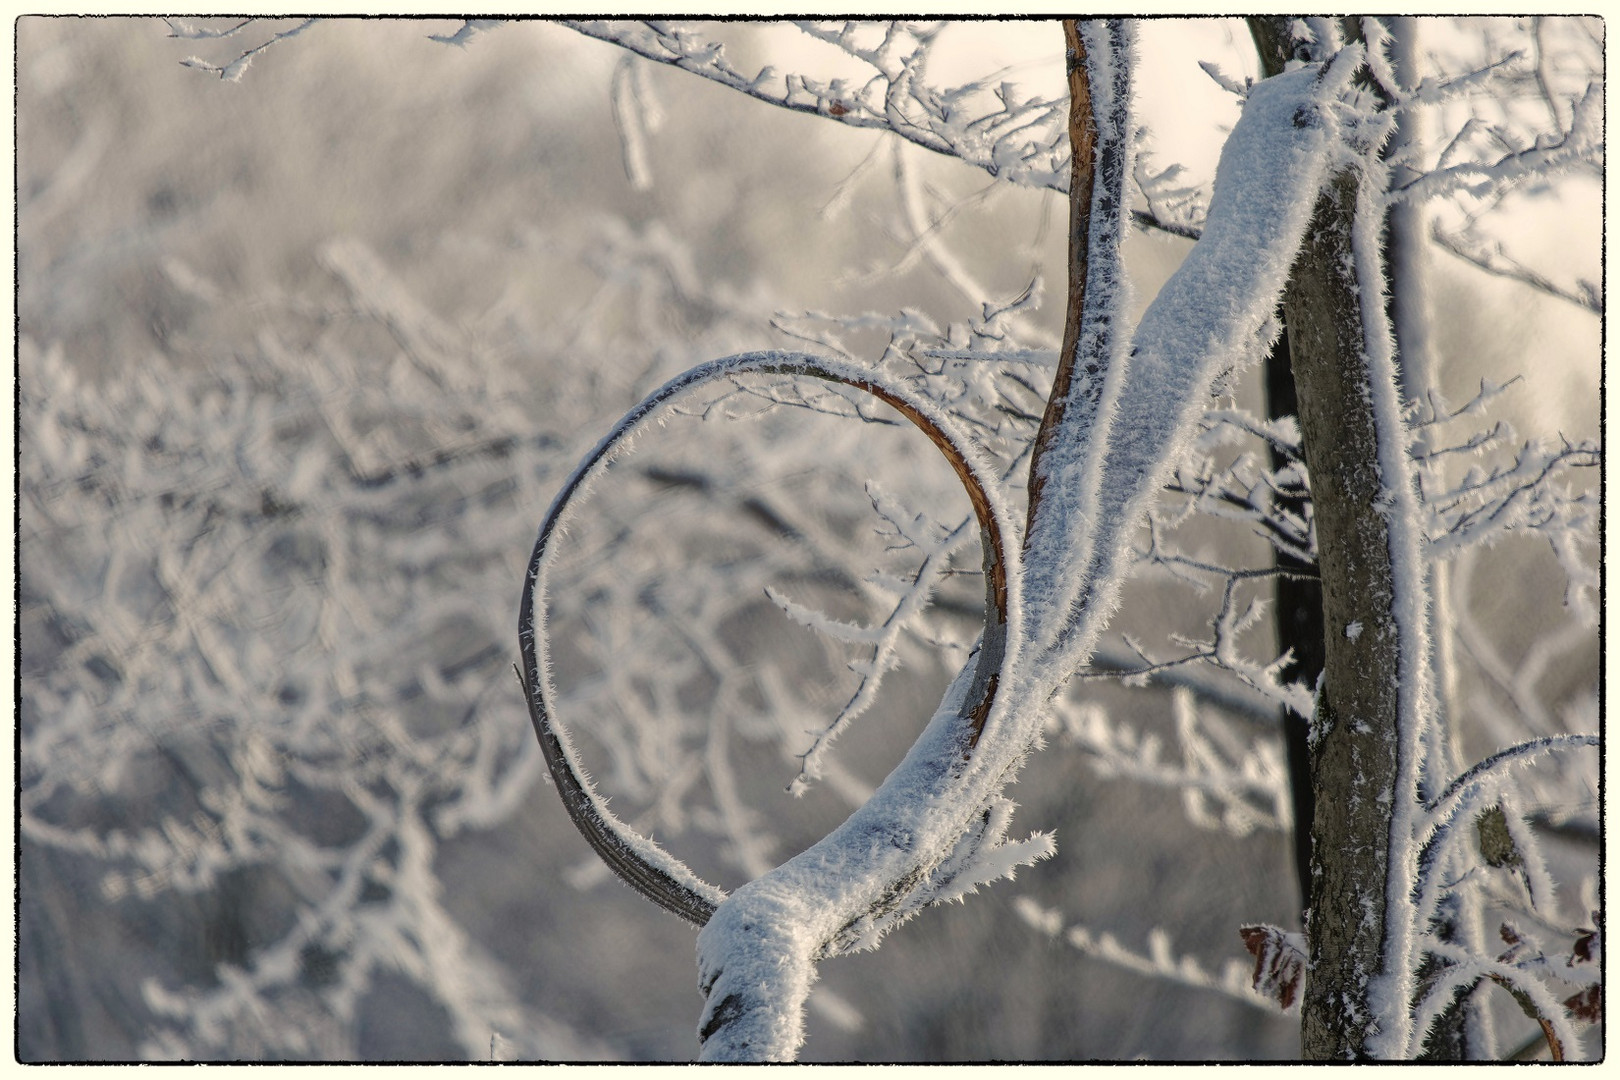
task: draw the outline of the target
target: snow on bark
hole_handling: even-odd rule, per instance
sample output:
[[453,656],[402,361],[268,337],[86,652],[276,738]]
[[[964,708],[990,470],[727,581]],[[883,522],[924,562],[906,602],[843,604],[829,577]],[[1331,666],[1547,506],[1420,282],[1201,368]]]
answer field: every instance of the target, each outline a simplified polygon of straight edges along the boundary
[[[1042,502],[1028,540],[1032,632],[1055,676],[1060,677],[1086,657],[1115,606],[1137,527],[1193,438],[1215,381],[1264,357],[1278,331],[1275,310],[1315,201],[1339,145],[1331,102],[1340,96],[1355,59],[1343,58],[1330,68],[1306,66],[1255,86],[1221,156],[1207,224],[1199,241],[1144,314],[1127,355],[1117,356],[1103,377],[1109,382],[1092,431],[1062,432],[1048,455]],[[1086,559],[1058,558],[1058,551],[1088,551]]]
[[[1075,486],[1066,474],[1078,469],[1090,479],[1098,474],[1127,361],[1129,288],[1123,265],[1124,209],[1132,166],[1132,135],[1129,109],[1132,35],[1127,24],[1117,22],[1104,29],[1084,22],[1075,31],[1085,78],[1071,72],[1071,86],[1084,117],[1075,117],[1071,134],[1077,156],[1092,148],[1089,174],[1077,158],[1071,184],[1091,185],[1084,220],[1071,223],[1069,319],[1064,356],[1054,379],[1049,403],[1033,448],[1030,472],[1030,524],[1025,546],[1031,571],[1031,632],[1038,640],[1044,627],[1063,617],[1054,578],[1065,564],[1083,566],[1091,561],[1094,536],[1090,528],[1055,529],[1051,521],[1096,521],[1097,485]],[[1070,213],[1081,211],[1082,188]],[[1072,309],[1080,308],[1077,325]]]
[[1404,418],[1393,338],[1384,301],[1383,222],[1379,194],[1388,188],[1388,168],[1381,163],[1367,163],[1358,186],[1351,245],[1360,292],[1364,357],[1382,487],[1378,504],[1387,524],[1390,563],[1391,615],[1398,644],[1395,768],[1390,803],[1388,866],[1384,898],[1383,969],[1369,987],[1368,998],[1379,1024],[1366,1046],[1377,1057],[1406,1059],[1415,1055],[1422,1035],[1413,1026],[1410,1007],[1420,956],[1419,932],[1413,900],[1418,887],[1418,847],[1413,834],[1420,806],[1419,777],[1428,731],[1435,717],[1423,511]]
[[[999,853],[1008,818],[999,794],[1022,755],[1008,753],[1008,740],[981,740],[975,753],[968,755],[968,721],[977,665],[971,660],[958,676],[924,733],[871,799],[835,831],[796,858],[739,888],[715,913],[698,938],[700,985],[708,1000],[700,1027],[704,1060],[791,1060],[803,1039],[802,1006],[814,977],[814,962],[842,952],[874,947],[882,935],[928,904],[950,899],[1009,870]],[[996,694],[992,713],[1038,712],[1004,692]],[[1037,833],[1019,851],[1030,858],[1051,853],[1050,840]]]

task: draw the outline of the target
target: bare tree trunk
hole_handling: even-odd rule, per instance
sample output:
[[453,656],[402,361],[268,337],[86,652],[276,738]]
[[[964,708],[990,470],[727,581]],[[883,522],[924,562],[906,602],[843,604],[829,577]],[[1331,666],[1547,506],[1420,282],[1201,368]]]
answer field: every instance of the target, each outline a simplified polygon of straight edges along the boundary
[[1324,673],[1310,735],[1315,811],[1312,824],[1312,905],[1308,926],[1310,969],[1303,1005],[1303,1047],[1306,1058],[1361,1057],[1367,1031],[1352,1002],[1364,1002],[1369,978],[1382,970],[1383,923],[1389,842],[1389,804],[1375,796],[1393,787],[1396,765],[1398,640],[1392,622],[1393,579],[1387,525],[1377,508],[1381,487],[1372,414],[1364,400],[1365,375],[1357,283],[1347,265],[1356,180],[1341,176],[1321,202],[1285,298],[1305,455],[1311,478],[1323,597]]
[[[1372,1018],[1367,987],[1382,972],[1390,834],[1390,802],[1397,771],[1399,636],[1393,621],[1394,572],[1387,521],[1379,510],[1383,495],[1360,296],[1377,294],[1357,281],[1352,240],[1358,178],[1344,173],[1323,190],[1283,299],[1304,451],[1310,476],[1323,604],[1323,674],[1308,742],[1315,807],[1311,828],[1311,903],[1307,923],[1309,966],[1302,1008],[1302,1052],[1306,1059],[1366,1058]],[[1292,56],[1288,19],[1250,19],[1265,73],[1277,73]]]

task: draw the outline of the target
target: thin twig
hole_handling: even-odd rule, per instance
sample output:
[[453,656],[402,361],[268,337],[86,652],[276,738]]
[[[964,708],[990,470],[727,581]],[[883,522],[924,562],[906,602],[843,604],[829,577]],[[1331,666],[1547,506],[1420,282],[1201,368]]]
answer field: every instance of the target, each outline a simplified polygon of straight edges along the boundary
[[1437,220],[1431,227],[1431,237],[1439,247],[1451,254],[1491,274],[1521,283],[1599,315],[1604,314],[1604,301],[1600,288],[1586,281],[1577,282],[1582,288],[1576,290],[1567,288],[1506,256],[1501,250],[1483,251],[1466,247],[1461,234],[1446,232]]

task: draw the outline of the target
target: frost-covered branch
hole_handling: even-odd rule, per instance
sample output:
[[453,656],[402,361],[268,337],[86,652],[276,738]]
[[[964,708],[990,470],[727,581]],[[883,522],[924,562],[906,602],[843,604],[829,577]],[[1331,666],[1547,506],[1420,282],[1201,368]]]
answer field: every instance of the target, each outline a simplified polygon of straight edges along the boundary
[[967,521],[948,534],[936,538],[929,544],[913,576],[898,583],[894,605],[877,626],[867,627],[840,623],[771,591],[770,598],[797,622],[837,640],[871,647],[863,658],[848,665],[859,677],[855,691],[830,724],[816,733],[809,747],[800,755],[801,769],[788,787],[791,793],[802,794],[808,784],[823,775],[827,753],[834,739],[874,702],[884,673],[893,668],[898,639],[922,611],[943,575],[949,570],[952,556],[972,535]]
[[[1299,683],[1285,684],[1280,675],[1292,659],[1288,653],[1263,662],[1246,655],[1238,639],[1257,626],[1268,605],[1257,598],[1241,604],[1239,587],[1246,582],[1293,572],[1271,568],[1244,572],[1163,552],[1156,539],[1143,562],[1167,569],[1189,585],[1203,585],[1201,577],[1212,577],[1221,582],[1221,602],[1209,622],[1210,638],[1201,640],[1179,635],[1173,637],[1174,644],[1189,651],[1170,659],[1151,660],[1136,643],[1127,638],[1126,644],[1136,656],[1136,663],[1113,668],[1109,674],[1131,684],[1143,684],[1151,677],[1200,662],[1225,672],[1249,689],[1300,718],[1309,718],[1313,713],[1311,688]],[[1082,670],[1078,677],[1094,678],[1095,674]]]
[[1428,508],[1434,523],[1433,549],[1437,555],[1486,542],[1496,534],[1518,528],[1553,530],[1579,529],[1591,520],[1595,500],[1588,494],[1577,495],[1557,489],[1549,481],[1567,467],[1593,467],[1599,463],[1599,450],[1595,440],[1575,444],[1545,440],[1525,444],[1511,465],[1488,469],[1474,467],[1454,488],[1428,496]]
[[[1034,573],[1031,623],[1056,669],[1087,653],[1116,602],[1120,572],[1137,524],[1185,449],[1214,381],[1263,357],[1277,331],[1273,311],[1309,216],[1308,203],[1326,178],[1335,140],[1331,108],[1350,63],[1325,71],[1310,68],[1257,85],[1222,154],[1208,224],[1186,260],[1158,294],[1129,343],[1128,358],[1121,342],[1111,357],[1086,357],[1096,368],[1096,413],[1075,412],[1075,423],[1087,425],[1061,434],[1045,466],[1045,496],[1032,521],[1026,547]],[[1061,577],[1045,578],[1057,566],[1076,567]],[[1314,119],[1296,125],[1295,111]]]
[[[182,65],[207,72],[227,82],[239,81],[257,56],[266,50],[303,33],[321,20],[311,17],[289,29],[278,32],[260,44],[244,51],[223,65],[217,65],[194,56],[181,60]],[[170,18],[166,20],[170,28],[170,37],[189,40],[219,40],[237,35],[259,20],[247,19],[227,29],[215,30],[197,26],[181,19]]]
[[1133,177],[1147,204],[1146,210],[1132,208],[1130,220],[1140,228],[1156,230],[1195,241],[1200,237],[1208,210],[1208,190],[1200,185],[1185,185],[1179,182],[1186,170],[1181,165],[1171,165],[1156,173],[1150,172],[1144,159],[1138,159]]
[[1024,96],[1013,83],[982,80],[939,91],[925,82],[930,52],[941,25],[902,21],[883,23],[801,21],[795,24],[810,37],[836,47],[872,69],[866,81],[838,78],[823,80],[766,67],[750,74],[732,65],[722,43],[712,38],[712,24],[669,20],[622,21],[560,20],[562,26],[629,50],[649,60],[676,67],[780,108],[825,117],[847,126],[891,131],[912,144],[961,160],[1014,183],[1065,191],[1067,150],[1062,135],[1064,102]]
[[1603,148],[1602,121],[1602,85],[1594,81],[1574,107],[1569,126],[1555,137],[1540,136],[1532,146],[1513,150],[1488,163],[1465,162],[1433,170],[1389,192],[1390,200],[1427,200],[1463,192],[1475,198],[1487,198],[1493,193],[1532,176],[1545,176],[1580,166],[1601,168]]
[[[1101,28],[1093,24],[1065,21],[1071,101],[1070,138],[1072,145],[1067,299],[1064,336],[1044,414],[1031,451],[1025,548],[1038,567],[1057,556],[1050,523],[1055,513],[1062,520],[1061,502],[1071,496],[1067,475],[1051,475],[1066,453],[1096,453],[1105,443],[1109,416],[1104,400],[1109,377],[1122,369],[1126,335],[1124,312],[1130,289],[1123,271],[1124,210],[1132,160],[1130,105],[1132,32],[1123,21]],[[1074,555],[1082,565],[1089,556],[1088,538],[1082,530]],[[1046,500],[1049,485],[1055,497],[1050,505]],[[1036,587],[1044,595],[1045,582]]]
[[[673,399],[705,383],[753,374],[808,377],[865,390],[901,412],[928,435],[947,456],[974,504],[983,538],[988,599],[996,624],[1007,622],[1010,585],[1002,538],[1006,533],[981,461],[950,423],[929,404],[903,390],[883,384],[867,372],[801,354],[757,353],[716,361],[679,376],[642,401],[581,462],[552,503],[541,528],[525,583],[520,615],[520,638],[524,653],[523,682],[535,730],[570,817],[607,864],[631,886],[661,906],[701,926],[707,923],[726,894],[698,878],[674,857],[618,820],[596,793],[576,759],[568,733],[557,724],[545,603],[548,575],[554,560],[552,538],[561,532],[575,500],[621,451],[637,430],[656,417]],[[823,738],[829,739],[867,704],[855,700],[845,710]],[[814,775],[819,744],[806,757],[805,772]]]
[[[1447,559],[1517,532],[1545,538],[1566,575],[1565,604],[1588,626],[1595,620],[1598,577],[1589,551],[1596,545],[1597,493],[1580,490],[1567,483],[1570,469],[1598,465],[1602,452],[1596,440],[1540,439],[1519,445],[1510,463],[1475,464],[1459,475],[1452,463],[1464,456],[1485,457],[1516,440],[1511,428],[1504,422],[1436,446],[1448,424],[1483,413],[1489,402],[1504,392],[1510,384],[1482,383],[1480,392],[1463,407],[1451,411],[1432,390],[1428,401],[1414,411],[1414,452],[1421,476],[1428,549],[1432,558]],[[1462,620],[1463,640],[1467,643],[1467,620]]]
[[1115,722],[1095,703],[1057,698],[1047,730],[1059,745],[1080,751],[1100,776],[1123,777],[1181,792],[1188,819],[1199,827],[1220,829],[1242,837],[1255,829],[1287,829],[1292,823],[1286,772],[1279,743],[1253,742],[1237,755],[1226,749],[1233,741],[1218,719],[1197,708],[1192,692],[1178,687],[1173,694],[1173,709],[1182,761],[1179,765],[1165,760],[1159,738],[1132,730],[1123,722]]
[[1586,746],[1596,747],[1600,745],[1598,736],[1590,734],[1574,734],[1558,736],[1549,736],[1504,749],[1479,762],[1452,781],[1446,790],[1429,802],[1425,809],[1436,822],[1455,814],[1469,790],[1484,784],[1491,775],[1499,770],[1526,764],[1549,752]]
[[1283,1011],[1272,997],[1256,991],[1243,961],[1230,959],[1224,964],[1219,976],[1210,973],[1191,955],[1174,955],[1169,935],[1160,928],[1149,933],[1147,953],[1135,952],[1121,943],[1110,933],[1099,933],[1081,925],[1064,928],[1061,912],[1043,907],[1028,897],[1020,896],[1013,900],[1014,909],[1023,921],[1033,929],[1054,938],[1059,936],[1082,953],[1129,971],[1198,989],[1213,991],[1270,1013],[1279,1014]]
[[[1358,325],[1375,378],[1315,397],[1326,412],[1375,404],[1380,436],[1352,454],[1373,484],[1348,500],[1394,528],[1400,584],[1346,591],[1399,600],[1394,628],[1359,615],[1329,625],[1330,644],[1367,646],[1425,620],[1434,635],[1312,687],[1285,681],[1266,596],[1281,551],[1321,577],[1323,521],[1347,490],[1307,452],[1336,439],[1241,410],[1253,387],[1233,376],[1265,348],[1281,280],[1327,266],[1354,278],[1346,293],[1380,307],[1374,209],[1434,211],[1433,242],[1488,272],[1597,312],[1601,289],[1510,244],[1516,215],[1593,189],[1602,25],[1535,19],[1448,26],[1419,68],[1403,23],[1314,17],[1283,21],[1293,72],[1254,83],[1203,70],[1246,103],[1215,188],[1135,149],[1129,26],[1069,23],[1076,109],[960,66],[988,54],[966,33],[919,21],[804,21],[762,31],[721,22],[575,21],[573,29],[619,46],[599,69],[603,124],[581,148],[648,189],[657,124],[687,125],[664,142],[658,192],[629,222],[568,200],[568,175],[539,164],[556,207],[504,214],[493,189],[465,216],[373,241],[253,240],[243,282],[273,263],[315,270],[305,295],[232,294],[236,256],[187,272],[162,236],[50,248],[64,199],[93,192],[106,119],[24,144],[20,243],[42,275],[19,309],[19,830],[24,848],[24,1033],[70,973],[150,1057],[356,1057],[401,989],[443,1017],[442,1053],[559,1058],[649,1052],[640,1031],[603,1046],[528,1007],[482,916],[511,892],[468,832],[516,822],[554,758],[564,794],[615,868],[699,923],[705,1056],[789,1056],[804,1034],[799,1010],[821,959],[872,946],[901,921],[1051,854],[1050,836],[1013,840],[1008,784],[1043,737],[1079,774],[1123,777],[1087,838],[1145,842],[1159,808],[1234,834],[1289,824],[1278,730],[1311,728],[1324,774],[1344,733],[1377,729],[1353,754],[1359,782],[1323,800],[1341,817],[1371,807],[1374,829],[1321,850],[1376,853],[1391,888],[1312,910],[1311,932],[1392,926],[1388,972],[1364,962],[1333,1000],[1336,1023],[1380,1035],[1380,1053],[1436,1052],[1502,988],[1573,1057],[1569,1030],[1601,1013],[1600,920],[1586,928],[1548,828],[1573,816],[1587,858],[1597,831],[1596,754],[1536,753],[1589,747],[1597,722],[1598,495],[1591,433],[1526,442],[1485,412],[1497,384],[1454,411],[1436,393],[1498,357],[1435,347],[1448,336]],[[707,97],[748,110],[752,100],[884,133],[823,213],[883,190],[813,252],[764,239],[782,222],[714,204],[713,177],[680,187],[675,164],[698,161]],[[578,727],[529,743],[501,644],[532,520],[581,457],[602,465],[577,487],[541,609],[554,647],[520,671],[520,689]],[[315,36],[311,20],[171,20],[169,32],[213,59],[187,62],[225,80],[294,35],[347,87],[375,24]],[[19,110],[90,111],[95,39],[51,25],[32,37],[73,47],[19,55]],[[1067,939],[1120,969],[1256,1001],[1236,960],[1215,976],[1153,933],[1144,949],[1077,927]],[[924,735],[887,782],[841,732],[957,671]],[[639,420],[642,454],[600,427],[698,359],[760,347],[774,334],[818,353],[777,371],[715,368]],[[1192,240],[1193,255],[1133,333],[1121,245],[1130,223]],[[1355,244],[1322,261],[1299,255],[1299,219],[1335,172],[1379,160],[1358,198]],[[130,935],[80,979],[83,944],[52,903],[198,930],[174,949]],[[1253,925],[1241,932],[1273,1004],[1301,988],[1302,937]],[[925,420],[996,524],[989,572],[961,565],[983,520],[883,396]],[[815,777],[848,823],[815,844],[816,793],[777,820],[750,801]],[[1070,294],[1040,262],[1055,192],[1075,193]],[[857,299],[804,299],[790,315],[767,284],[776,258]],[[1394,724],[1347,714],[1339,689],[1350,683],[1409,693]],[[135,349],[86,345],[118,320],[126,266],[141,269]],[[493,290],[445,276],[506,244],[522,267]],[[930,183],[918,145],[991,173],[951,194]],[[741,255],[742,286],[707,275],[688,227]],[[559,880],[577,889],[613,878],[609,865],[581,846]],[[1390,254],[1397,310],[1418,299],[1422,260]],[[1072,798],[1073,773],[1031,773],[1023,802]],[[578,95],[538,92],[544,120],[579,126]],[[431,38],[469,50],[498,20],[468,19]],[[680,67],[736,93],[659,84],[650,64]],[[776,70],[738,59],[794,35]],[[1414,572],[1456,586],[1425,612]],[[1054,909],[1018,902],[1025,921],[1063,935]],[[1454,693],[1426,715],[1421,668]],[[1045,322],[1055,294],[1070,316],[1060,345]],[[1393,781],[1375,767],[1379,739],[1400,749]],[[1540,374],[1537,408],[1556,406],[1557,367]],[[378,251],[427,252],[399,274]],[[410,182],[431,194],[437,165],[424,158]],[[1149,889],[1165,923],[1185,898]],[[1431,237],[1402,219],[1388,243]],[[1151,244],[1143,269],[1188,244]],[[902,475],[904,495],[863,481]],[[848,249],[864,266],[819,265]]]
[[[1188,497],[1177,521],[1194,514],[1237,521],[1248,525],[1276,549],[1307,565],[1315,560],[1315,542],[1310,519],[1292,507],[1308,504],[1309,489],[1306,469],[1299,455],[1297,427],[1291,418],[1265,425],[1233,410],[1210,410],[1203,421],[1208,432],[1180,465],[1165,490]],[[1260,437],[1273,457],[1282,457],[1282,466],[1268,468],[1255,453],[1241,453],[1217,470],[1212,452],[1233,431]]]
[[1567,288],[1508,256],[1499,241],[1482,245],[1469,242],[1468,235],[1447,230],[1438,222],[1433,222],[1431,237],[1443,250],[1493,275],[1520,282],[1536,290],[1569,302],[1598,315],[1604,314],[1603,292],[1600,284],[1583,279],[1578,280],[1575,288]]
[[[108,909],[161,905],[201,938],[217,934],[221,918],[253,937],[254,948],[203,957],[199,976],[187,945],[172,946],[181,959],[149,968],[127,992],[110,973],[102,991],[110,1008],[148,1010],[132,1050],[156,1058],[354,1057],[353,1020],[381,976],[406,979],[446,1014],[448,1046],[477,1057],[493,1023],[514,1033],[517,1052],[537,1056],[597,1055],[603,1049],[525,1005],[499,964],[458,925],[433,864],[444,840],[510,816],[543,774],[537,746],[511,737],[499,653],[487,622],[511,576],[503,560],[486,555],[509,544],[497,494],[510,470],[544,479],[555,438],[510,401],[506,374],[492,367],[470,387],[436,385],[402,356],[391,377],[322,336],[294,351],[267,330],[256,344],[195,371],[149,365],[104,387],[85,377],[61,350],[24,342],[27,463],[20,477],[28,615],[77,627],[60,649],[35,654],[21,684],[20,833],[31,849],[75,853]],[[326,299],[350,326],[381,318]],[[424,533],[415,507],[437,504],[441,528]],[[250,909],[231,902],[242,882],[261,893]],[[410,295],[394,292],[394,314],[409,315]],[[462,409],[481,418],[478,428],[459,422]],[[478,543],[455,538],[465,524]]]
[[[964,766],[945,767],[968,701],[966,670],[923,736],[879,792],[840,829],[799,858],[744,887],[717,911],[700,940],[704,989],[710,1001],[704,1031],[707,1054],[774,1057],[798,1045],[797,1005],[807,990],[815,957],[868,943],[927,899],[931,889],[909,900],[886,884],[922,871],[948,846],[970,843],[962,855],[988,849],[962,827],[983,809],[993,823],[999,788],[1031,744],[1030,718],[1066,674],[1064,656],[1089,654],[1110,612],[1110,604],[1069,585],[1070,602],[1050,604],[1048,582],[1031,579],[1043,601],[1024,625],[1018,575],[1010,574],[1006,652],[994,670],[999,687]],[[1077,430],[1058,429],[1053,452],[1064,464],[1047,470],[1042,505],[1064,507],[1035,515],[1023,565],[1044,571],[1073,562],[1073,543],[1103,552],[1086,567],[1091,587],[1111,597],[1126,566],[1127,529],[1154,496],[1189,436],[1213,379],[1269,345],[1272,309],[1308,214],[1296,208],[1325,180],[1330,139],[1325,104],[1338,94],[1343,75],[1325,80],[1312,68],[1256,89],[1224,156],[1209,227],[1187,263],[1156,300],[1136,338],[1131,382],[1114,381],[1113,399],[1126,418],[1106,432],[1091,428],[1095,410],[1073,409]],[[1085,45],[1095,114],[1119,125],[1113,106],[1125,93],[1129,44],[1119,28],[1088,26]],[[1112,325],[1120,284],[1093,258],[1086,292],[1093,346],[1114,354]],[[1088,460],[1105,503],[1101,512],[1074,519],[1067,473]],[[1216,277],[1229,289],[1234,278],[1251,286],[1239,308],[1207,307],[1208,284]],[[1095,540],[1063,536],[1064,555],[1044,549],[1061,541],[1036,535],[1053,520],[1084,528]],[[915,818],[915,807],[938,798],[948,785],[952,810]],[[908,839],[893,850],[870,844],[872,835],[890,835],[902,820]],[[1118,237],[1124,206],[1116,199],[1099,216]],[[1097,190],[1118,191],[1128,170],[1120,160]],[[1245,170],[1261,143],[1267,147],[1268,170]],[[1093,252],[1118,243],[1092,231]],[[1300,127],[1294,120],[1301,110],[1322,120]],[[832,860],[839,865],[836,894],[828,874]],[[1278,142],[1288,166],[1276,169]],[[1039,650],[1024,660],[1026,640]]]

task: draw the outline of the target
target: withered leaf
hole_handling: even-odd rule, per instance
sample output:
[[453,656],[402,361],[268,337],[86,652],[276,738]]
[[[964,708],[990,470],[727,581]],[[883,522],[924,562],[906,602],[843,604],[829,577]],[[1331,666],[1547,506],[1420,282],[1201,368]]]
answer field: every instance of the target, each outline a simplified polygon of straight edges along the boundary
[[1252,985],[1257,991],[1278,1002],[1286,1011],[1298,998],[1306,964],[1303,935],[1288,933],[1270,925],[1257,925],[1239,928],[1246,948],[1256,959]]

